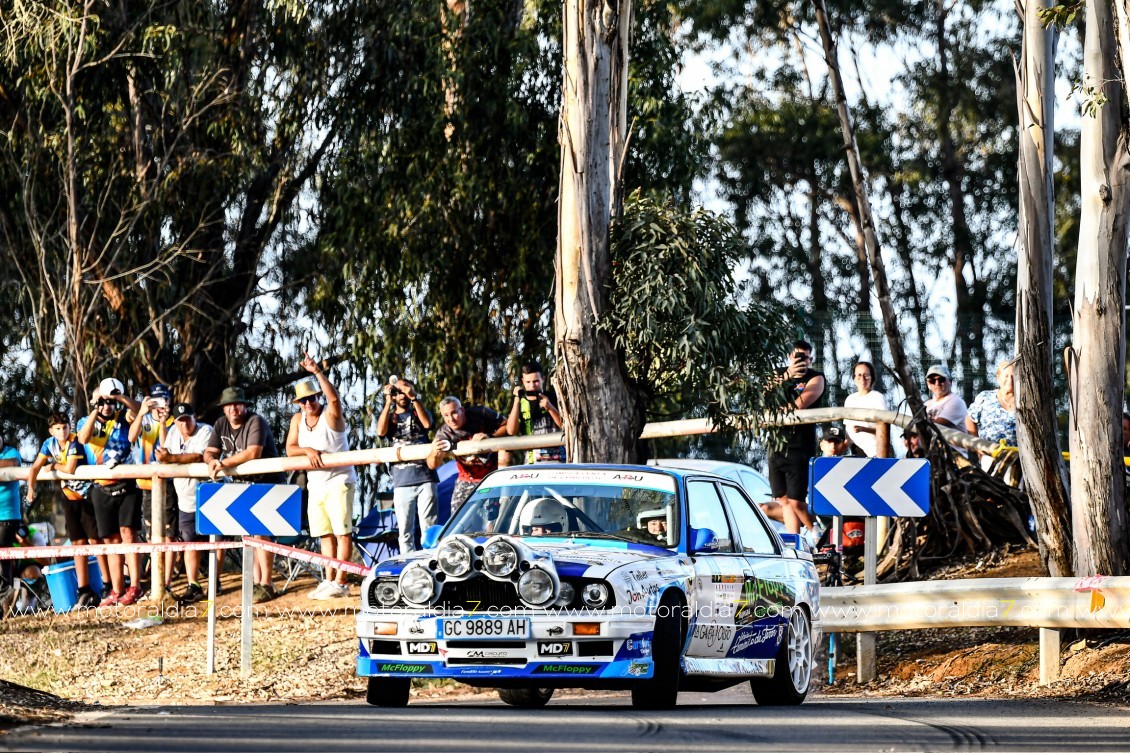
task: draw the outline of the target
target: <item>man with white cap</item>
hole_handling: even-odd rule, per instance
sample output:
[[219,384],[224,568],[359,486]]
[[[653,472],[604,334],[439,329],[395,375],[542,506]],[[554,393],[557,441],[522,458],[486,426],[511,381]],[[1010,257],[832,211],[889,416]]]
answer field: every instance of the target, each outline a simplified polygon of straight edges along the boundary
[[[129,440],[129,426],[140,405],[125,394],[124,385],[116,378],[105,378],[91,396],[91,413],[77,421],[77,441],[84,445],[87,464],[112,468],[120,462],[130,462],[133,444]],[[98,479],[91,490],[91,499],[94,509],[99,537],[103,543],[133,543],[138,541],[141,527],[141,495],[134,479]],[[99,606],[132,605],[141,597],[141,557],[139,553],[125,555],[130,577],[130,588],[124,588],[123,555],[108,554],[111,589]]]
[[[294,402],[301,408],[292,418],[286,444],[287,456],[306,456],[310,463],[307,479],[309,532],[311,536],[319,538],[323,555],[341,560],[349,560],[351,554],[352,512],[357,478],[353,466],[325,468],[321,453],[341,453],[349,450],[348,433],[338,392],[312,357],[307,353],[299,365],[315,377],[298,383]],[[309,597],[320,600],[345,597],[348,593],[345,571],[326,566],[324,579]]]
[[927,370],[927,385],[932,397],[925,402],[927,417],[936,424],[960,431],[965,432],[965,420],[968,414],[967,405],[961,397],[952,391],[952,379],[950,371],[944,364],[934,364]]
[[[214,440],[213,427],[197,422],[193,406],[187,403],[176,403],[171,410],[173,425],[162,433],[161,445],[155,450],[157,461],[163,463],[184,464],[204,462],[205,454]],[[198,535],[195,525],[196,501],[195,496],[198,478],[177,478],[172,481],[176,491],[178,513],[176,526],[182,541],[188,542],[205,540],[203,536]],[[200,551],[185,551],[185,567],[188,584],[179,601],[183,604],[194,603],[204,598],[204,592],[197,579],[200,567]]]

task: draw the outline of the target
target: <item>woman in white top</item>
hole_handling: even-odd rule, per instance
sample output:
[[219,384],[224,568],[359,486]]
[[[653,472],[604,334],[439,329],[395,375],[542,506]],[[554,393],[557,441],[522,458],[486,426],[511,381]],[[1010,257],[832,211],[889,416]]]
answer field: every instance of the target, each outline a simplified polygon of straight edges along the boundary
[[[858,361],[853,368],[853,380],[858,390],[845,398],[844,407],[888,410],[888,403],[884,394],[872,389],[875,383],[875,369],[871,363],[864,361]],[[877,453],[877,440],[875,423],[845,420],[844,424],[851,441],[870,457],[875,457]]]

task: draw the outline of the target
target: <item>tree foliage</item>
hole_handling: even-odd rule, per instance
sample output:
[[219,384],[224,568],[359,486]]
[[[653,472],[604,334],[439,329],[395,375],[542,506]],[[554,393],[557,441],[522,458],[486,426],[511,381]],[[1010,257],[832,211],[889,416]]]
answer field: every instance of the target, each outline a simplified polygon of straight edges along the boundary
[[732,270],[749,250],[740,233],[721,216],[702,209],[684,210],[672,201],[644,196],[637,190],[626,203],[624,216],[612,232],[611,312],[600,324],[623,355],[632,387],[655,419],[704,414],[719,426],[734,426],[779,405],[768,390],[790,344],[785,310],[772,300],[750,297],[747,287],[736,283]]

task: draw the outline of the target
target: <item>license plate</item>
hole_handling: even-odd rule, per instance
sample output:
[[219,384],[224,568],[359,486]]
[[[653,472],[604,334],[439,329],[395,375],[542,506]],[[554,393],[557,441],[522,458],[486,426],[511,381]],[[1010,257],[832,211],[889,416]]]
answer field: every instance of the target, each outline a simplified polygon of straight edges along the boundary
[[530,620],[526,618],[467,617],[452,619],[439,620],[438,639],[461,639],[468,638],[486,640],[529,639],[531,630]]

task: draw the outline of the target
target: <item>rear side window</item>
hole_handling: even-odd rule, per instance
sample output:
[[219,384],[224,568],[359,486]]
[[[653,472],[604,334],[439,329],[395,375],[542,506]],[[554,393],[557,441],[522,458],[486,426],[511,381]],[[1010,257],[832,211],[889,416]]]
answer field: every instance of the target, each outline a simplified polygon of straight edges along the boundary
[[691,527],[699,529],[705,528],[714,531],[716,538],[716,552],[731,552],[735,551],[729,524],[715,485],[711,482],[693,481],[687,483],[688,497],[688,516]]
[[734,518],[743,551],[747,553],[762,554],[777,554],[777,549],[772,534],[768,531],[760,516],[742,491],[733,486],[727,484],[721,486]]

